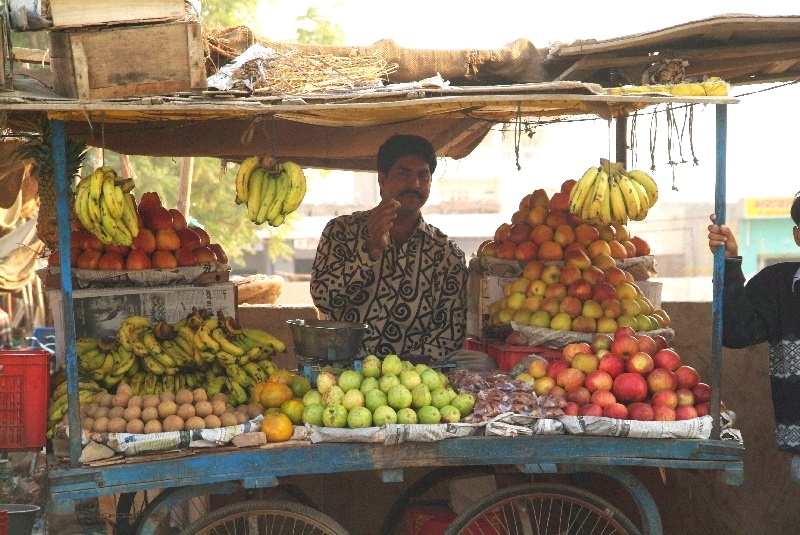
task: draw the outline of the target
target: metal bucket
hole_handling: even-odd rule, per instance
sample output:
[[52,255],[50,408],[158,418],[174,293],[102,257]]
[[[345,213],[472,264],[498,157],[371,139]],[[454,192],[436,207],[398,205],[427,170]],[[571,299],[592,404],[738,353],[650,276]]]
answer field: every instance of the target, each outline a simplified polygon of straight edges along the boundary
[[7,511],[8,517],[7,516],[8,535],[31,535],[40,507],[35,505],[11,504],[0,504],[0,510]]
[[298,356],[326,361],[342,361],[358,359],[361,355],[363,337],[370,331],[370,327],[365,324],[327,320],[312,320],[295,319],[287,321],[292,333],[295,351]]

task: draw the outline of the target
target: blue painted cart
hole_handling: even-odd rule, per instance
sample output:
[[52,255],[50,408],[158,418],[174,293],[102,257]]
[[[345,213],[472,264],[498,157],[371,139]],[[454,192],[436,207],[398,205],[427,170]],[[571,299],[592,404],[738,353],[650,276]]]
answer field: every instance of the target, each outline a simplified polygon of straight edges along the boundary
[[[711,440],[637,439],[580,436],[472,437],[429,443],[406,443],[392,446],[352,443],[326,443],[274,449],[198,450],[189,456],[96,467],[81,466],[78,461],[81,451],[77,396],[77,370],[69,256],[68,186],[65,174],[65,120],[82,120],[86,115],[101,123],[121,111],[119,102],[35,105],[51,116],[55,137],[61,271],[69,399],[70,467],[50,470],[49,485],[55,512],[70,513],[78,500],[109,495],[135,496],[136,492],[164,489],[139,516],[135,532],[146,535],[177,530],[171,512],[194,498],[229,493],[239,488],[252,489],[276,486],[282,476],[378,470],[386,482],[401,480],[403,469],[451,466],[465,467],[510,465],[528,474],[601,474],[613,478],[628,492],[635,503],[639,519],[629,519],[605,499],[571,484],[534,484],[501,489],[463,513],[451,524],[448,533],[482,533],[490,525],[493,533],[662,533],[659,511],[648,489],[629,471],[635,467],[673,468],[720,471],[726,484],[742,484],[744,448],[736,441],[719,440],[719,403],[721,360],[721,297],[722,251],[715,257],[711,383],[711,403],[714,426]],[[448,114],[489,123],[510,122],[521,117],[592,113],[605,117],[624,117],[633,110],[661,103],[712,104],[717,106],[717,178],[716,211],[721,222],[725,220],[726,105],[736,100],[712,97],[616,96],[589,94],[557,94],[484,88],[461,95],[421,95],[378,104],[345,102],[311,106],[277,102],[269,106],[192,101],[182,110],[155,102],[133,105],[121,112],[120,120],[180,119],[185,122],[232,118],[250,121],[270,118],[333,113],[337,120],[360,120],[362,111],[383,126],[402,117],[444,117]],[[188,526],[180,526],[187,534],[248,527],[247,533],[266,533],[264,523],[292,522],[316,533],[347,533],[336,521],[305,505],[285,502],[242,502],[214,511]],[[565,516],[554,519],[555,504]],[[280,533],[299,533],[298,528],[288,528]]]

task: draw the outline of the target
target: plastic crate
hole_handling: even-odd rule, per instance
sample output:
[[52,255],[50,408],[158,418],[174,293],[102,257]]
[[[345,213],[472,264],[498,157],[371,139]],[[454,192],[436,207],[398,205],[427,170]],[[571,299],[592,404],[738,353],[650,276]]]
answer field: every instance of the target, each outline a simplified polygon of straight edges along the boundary
[[496,362],[498,368],[506,372],[511,370],[514,365],[520,360],[534,353],[543,357],[549,360],[554,360],[560,358],[562,354],[561,350],[538,346],[532,346],[510,345],[487,343],[485,352]]
[[8,512],[4,510],[0,510],[0,535],[8,535]]
[[41,350],[28,350],[20,351],[0,351],[0,417],[0,450],[9,451],[37,450],[46,445],[47,413],[49,397],[49,353]]

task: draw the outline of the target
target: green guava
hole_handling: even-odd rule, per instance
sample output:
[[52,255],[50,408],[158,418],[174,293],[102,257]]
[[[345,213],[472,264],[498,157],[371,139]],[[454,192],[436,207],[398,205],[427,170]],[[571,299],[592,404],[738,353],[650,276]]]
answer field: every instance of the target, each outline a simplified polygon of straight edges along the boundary
[[322,416],[322,422],[325,427],[338,428],[344,428],[347,424],[348,411],[342,404],[334,404],[325,407]]
[[322,396],[323,405],[327,406],[337,404],[341,404],[344,397],[344,391],[337,385],[332,385]]
[[420,424],[436,424],[440,423],[441,419],[441,415],[439,410],[431,405],[420,407],[417,411],[418,420]]
[[372,416],[374,426],[380,426],[397,423],[397,414],[395,410],[387,405],[383,405],[378,407],[374,410]]
[[412,403],[412,394],[406,387],[400,384],[398,384],[391,387],[387,393],[387,398],[388,404],[396,410],[404,408],[410,407]]
[[318,404],[322,405],[322,394],[317,390],[311,390],[305,394],[302,399],[303,403],[307,406],[309,405]]
[[344,370],[340,375],[337,383],[342,389],[346,393],[350,390],[359,388],[363,379],[362,373],[354,370]]
[[374,378],[381,375],[381,366],[382,368],[381,360],[375,355],[369,355],[363,359],[362,364],[362,375],[365,377],[370,377]]
[[349,411],[356,407],[363,407],[365,403],[365,397],[360,390],[356,389],[351,389],[345,393],[341,404]]
[[[350,410],[347,415],[347,426],[350,428],[364,428],[371,427],[373,422],[372,413],[366,407],[358,406]],[[356,389],[352,391],[358,392]]]
[[397,375],[391,374],[385,374],[380,377],[378,381],[379,389],[385,393],[388,393],[389,389],[394,386],[400,384],[399,380]]
[[379,387],[378,379],[374,377],[365,377],[360,385],[359,389],[365,396],[370,391],[374,389],[378,389]]
[[323,426],[323,413],[325,408],[319,403],[305,405],[302,415],[302,419],[303,423],[318,426]]
[[381,371],[382,375],[387,375],[389,374],[397,376],[402,372],[403,368],[403,364],[399,356],[395,354],[391,354],[384,357],[381,366]]
[[451,401],[451,405],[455,406],[459,411],[462,418],[466,417],[472,412],[475,403],[475,399],[473,395],[468,393],[462,393],[455,396]]
[[446,389],[441,387],[431,391],[431,402],[430,404],[440,409],[446,405],[450,404],[451,397]]
[[365,405],[368,409],[374,413],[377,408],[381,406],[387,406],[388,402],[386,394],[382,391],[378,389],[375,389],[368,392],[365,397]]
[[440,413],[442,423],[456,423],[460,422],[461,418],[460,412],[455,406],[451,405],[446,405],[438,409]]
[[419,374],[413,370],[404,370],[399,374],[399,379],[400,383],[410,390],[412,390],[421,383],[421,379]]
[[432,391],[442,386],[438,371],[431,369],[429,369],[422,372],[420,376],[422,383],[426,385],[430,391]]
[[426,406],[431,404],[432,397],[429,388],[424,384],[419,384],[411,391],[412,399],[412,407],[416,409]]
[[414,410],[409,407],[397,410],[397,424],[417,424],[417,414]]

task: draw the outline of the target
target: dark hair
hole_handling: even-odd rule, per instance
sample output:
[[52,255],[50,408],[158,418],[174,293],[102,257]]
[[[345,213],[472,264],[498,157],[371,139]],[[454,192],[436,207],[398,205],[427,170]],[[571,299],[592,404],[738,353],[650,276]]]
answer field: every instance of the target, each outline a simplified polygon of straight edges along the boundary
[[437,163],[436,154],[432,144],[426,139],[422,137],[414,135],[398,135],[392,136],[385,141],[379,149],[377,157],[377,170],[381,173],[388,174],[389,170],[401,156],[415,155],[427,160],[431,174],[435,171]]
[[800,226],[800,193],[794,196],[795,197],[791,207],[790,213],[791,217],[795,224],[795,225]]

